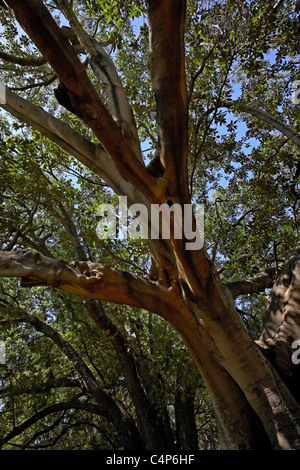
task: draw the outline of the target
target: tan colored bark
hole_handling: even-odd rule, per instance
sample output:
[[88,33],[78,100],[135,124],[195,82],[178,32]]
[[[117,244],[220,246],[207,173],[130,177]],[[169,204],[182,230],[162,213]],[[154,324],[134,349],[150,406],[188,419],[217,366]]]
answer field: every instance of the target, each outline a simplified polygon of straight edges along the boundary
[[92,130],[114,162],[119,172],[153,202],[158,202],[161,195],[161,189],[156,180],[145,168],[132,149],[129,143],[104,105],[88,77],[85,70],[71,45],[62,33],[45,6],[38,0],[33,0],[22,2],[15,0],[8,0],[7,5],[12,8],[17,19],[43,54],[66,88],[73,108],[77,114]]
[[[295,341],[300,339],[300,241],[299,238],[295,248],[290,254],[271,292],[264,315],[262,332],[258,341],[258,343],[265,351],[267,355],[288,384],[291,384],[295,378],[298,382],[299,373],[293,365],[292,360],[293,351],[292,346]],[[296,392],[298,400],[300,394]]]
[[[37,317],[22,310],[20,314],[23,320],[33,325],[37,331],[41,332],[55,343],[69,360],[77,371],[84,382],[86,389],[93,397],[96,401],[96,405],[94,405],[93,411],[105,417],[117,427],[123,437],[126,449],[131,450],[139,450],[143,444],[139,437],[139,433],[133,420],[121,403],[101,386],[89,368],[85,363],[79,354],[63,336],[46,323]],[[31,424],[32,424],[43,416],[48,414],[49,408],[46,408],[35,415],[24,423],[18,426],[0,441],[0,446],[19,433]],[[55,404],[52,409],[58,409],[63,404]]]
[[150,69],[152,84],[156,99],[159,143],[159,156],[165,168],[164,178],[167,180],[168,192],[169,197],[179,196],[181,203],[189,203],[187,180],[188,132],[188,103],[185,67],[184,35],[185,19],[185,2],[181,0],[168,0],[164,1],[150,0],[148,6],[150,53]]

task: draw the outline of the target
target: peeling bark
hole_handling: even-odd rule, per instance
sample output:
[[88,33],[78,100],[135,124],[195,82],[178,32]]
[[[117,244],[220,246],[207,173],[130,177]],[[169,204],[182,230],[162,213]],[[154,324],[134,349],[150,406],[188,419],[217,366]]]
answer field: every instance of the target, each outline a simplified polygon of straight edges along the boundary
[[295,248],[288,257],[279,277],[274,285],[269,298],[264,315],[262,334],[257,342],[287,384],[298,401],[300,402],[299,384],[300,378],[300,372],[292,360],[293,352],[292,346],[294,341],[299,340],[300,336],[300,242],[299,238]]

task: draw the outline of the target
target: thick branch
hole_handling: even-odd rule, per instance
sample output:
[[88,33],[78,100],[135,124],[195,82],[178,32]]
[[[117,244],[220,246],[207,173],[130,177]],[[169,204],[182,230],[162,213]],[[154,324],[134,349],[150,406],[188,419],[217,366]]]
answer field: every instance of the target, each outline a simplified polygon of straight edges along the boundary
[[148,9],[150,44],[150,71],[157,104],[157,117],[159,137],[159,154],[166,171],[164,176],[168,181],[170,195],[180,194],[181,203],[186,203],[188,198],[187,160],[188,152],[188,103],[185,64],[184,37],[185,13],[185,0],[167,0],[162,2],[157,0],[148,0]]
[[29,418],[19,425],[14,427],[14,429],[5,435],[0,441],[0,447],[15,437],[19,435],[24,431],[29,428],[34,424],[44,418],[54,413],[71,409],[85,410],[85,411],[99,415],[104,416],[107,414],[105,408],[98,405],[94,405],[89,403],[84,402],[78,399],[72,399],[69,401],[63,402],[51,405],[37,412]]
[[0,59],[3,59],[4,61],[23,66],[41,66],[45,64],[47,60],[43,57],[21,57],[15,56],[11,54],[0,51]]
[[113,160],[120,173],[152,201],[156,201],[161,191],[158,187],[155,178],[149,174],[132,149],[128,141],[104,105],[88,77],[85,70],[72,46],[62,33],[41,0],[29,0],[22,2],[15,0],[7,0],[7,5],[11,7],[19,23],[23,27],[47,60],[62,82],[69,97],[72,107],[78,116],[89,126]]
[[87,298],[101,300],[143,308],[161,315],[168,315],[169,302],[176,303],[176,298],[172,299],[171,291],[161,288],[155,283],[123,271],[106,267],[98,263],[58,261],[30,251],[23,250],[11,252],[0,252],[0,277],[22,277],[22,286],[46,285]]
[[269,270],[261,274],[255,278],[247,280],[237,281],[231,282],[226,285],[229,290],[234,298],[235,298],[241,295],[253,294],[255,293],[264,292],[266,288],[271,288],[274,284],[276,273],[276,269],[269,269]]
[[268,124],[274,129],[278,130],[280,132],[290,140],[300,149],[300,136],[294,129],[287,125],[278,118],[273,116],[267,112],[261,109],[257,108],[238,102],[234,102],[232,103],[222,103],[221,106],[230,108],[233,112],[237,111],[238,112],[243,112],[251,115],[263,121]]

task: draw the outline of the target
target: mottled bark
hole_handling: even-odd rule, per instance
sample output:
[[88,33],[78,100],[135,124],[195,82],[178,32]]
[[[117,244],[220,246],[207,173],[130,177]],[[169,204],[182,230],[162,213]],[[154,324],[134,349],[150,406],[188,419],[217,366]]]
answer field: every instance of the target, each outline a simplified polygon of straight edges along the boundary
[[300,383],[300,367],[297,363],[297,359],[293,362],[293,355],[299,347],[296,342],[293,348],[294,341],[300,340],[300,238],[294,249],[288,257],[280,274],[273,287],[265,310],[263,322],[263,329],[260,337],[257,343],[262,347],[265,354],[276,368],[291,390],[300,403],[299,381]]

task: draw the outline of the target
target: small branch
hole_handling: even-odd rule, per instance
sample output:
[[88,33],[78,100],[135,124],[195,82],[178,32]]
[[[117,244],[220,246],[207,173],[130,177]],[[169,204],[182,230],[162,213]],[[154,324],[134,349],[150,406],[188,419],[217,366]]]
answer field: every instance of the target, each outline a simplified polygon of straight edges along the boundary
[[58,75],[54,74],[48,80],[35,83],[26,85],[21,87],[11,87],[10,89],[13,91],[25,91],[29,89],[41,87],[45,87],[49,85],[54,82],[57,78],[57,76]]
[[0,103],[1,107],[18,119],[37,130],[44,136],[48,138],[74,157],[99,176],[118,194],[122,195],[127,194],[131,203],[139,201],[144,203],[146,202],[134,187],[120,175],[108,154],[100,144],[96,145],[75,131],[67,124],[51,115],[42,108],[31,103],[11,91],[6,86],[6,103]]
[[95,414],[102,415],[104,410],[102,410],[99,406],[87,403],[77,399],[72,399],[69,401],[63,402],[52,405],[37,412],[32,416],[19,425],[14,427],[14,429],[5,435],[0,441],[0,447],[1,447],[10,440],[17,436],[37,422],[51,414],[61,411],[72,409],[84,410]]
[[42,57],[18,57],[11,54],[0,51],[0,59],[2,59],[7,62],[8,62],[22,66],[41,66],[45,64],[47,62],[45,58],[41,56]]
[[240,102],[232,102],[230,103],[222,102],[219,107],[225,107],[230,109],[233,113],[238,112],[249,114],[263,121],[271,126],[272,128],[277,130],[290,140],[300,149],[300,136],[294,129],[287,125],[278,118],[273,116],[267,112],[261,109],[246,105]]
[[195,155],[194,160],[193,167],[190,178],[190,192],[192,195],[193,191],[193,181],[194,175],[196,168],[197,159],[201,152],[207,137],[209,129],[213,122],[216,116],[218,109],[218,104],[220,103],[223,90],[226,84],[230,70],[232,66],[234,58],[234,56],[232,56],[229,61],[229,64],[227,65],[227,69],[218,92],[218,95],[216,100],[216,104],[212,118],[211,117],[209,121],[206,120],[206,125],[202,141]]
[[[89,368],[79,354],[67,340],[57,331],[45,322],[36,316],[23,310],[20,315],[24,321],[33,325],[36,330],[41,332],[45,336],[52,340],[60,349],[65,356],[70,360],[82,380],[82,384],[84,391],[90,393],[97,403],[97,405],[89,405],[100,414],[105,417],[114,424],[114,426],[118,427],[127,441],[129,448],[138,448],[141,444],[137,430],[133,421],[121,403],[120,403],[100,385]],[[20,432],[20,427],[16,427],[18,435],[23,429]],[[6,441],[0,441],[0,446],[8,440],[6,436]],[[40,413],[46,413],[43,409]],[[26,427],[29,427],[27,419]],[[136,438],[136,446],[134,443]],[[33,423],[31,418],[31,425]]]
[[[52,116],[42,108],[31,103],[27,100],[23,99],[6,87],[6,103],[0,103],[0,106],[21,121],[31,126],[40,132],[76,158],[92,170],[99,174],[99,169],[97,164],[100,154],[97,150],[97,146],[76,132],[67,124]],[[98,166],[101,167],[101,159]]]
[[255,278],[247,280],[231,282],[225,285],[229,290],[234,298],[235,298],[241,295],[253,294],[255,293],[264,292],[267,288],[271,288],[275,282],[276,276],[276,269],[270,269]]
[[59,206],[60,209],[62,214],[61,219],[64,226],[66,230],[69,235],[73,240],[75,244],[78,256],[79,261],[87,261],[87,257],[85,253],[84,249],[79,239],[79,238],[76,227],[72,219],[70,212],[66,210],[62,203],[60,203]]
[[159,439],[163,438],[158,436],[159,432],[159,428],[151,417],[156,417],[156,414],[141,384],[136,368],[134,357],[128,348],[128,340],[122,335],[120,331],[107,316],[101,303],[89,300],[90,301],[85,302],[85,306],[91,315],[96,324],[103,330],[109,330],[112,338],[112,344],[119,358],[123,371],[127,388],[135,406],[138,418],[144,433],[147,432],[153,435],[152,439],[157,439],[158,444],[159,446]]

